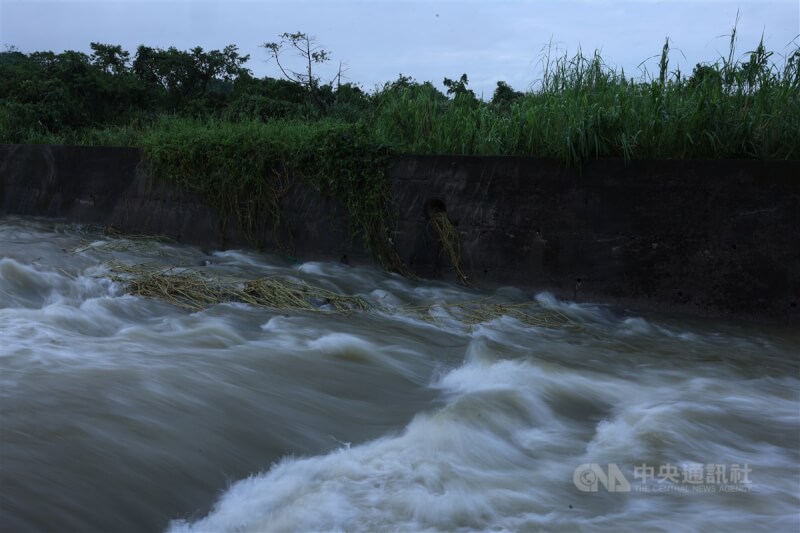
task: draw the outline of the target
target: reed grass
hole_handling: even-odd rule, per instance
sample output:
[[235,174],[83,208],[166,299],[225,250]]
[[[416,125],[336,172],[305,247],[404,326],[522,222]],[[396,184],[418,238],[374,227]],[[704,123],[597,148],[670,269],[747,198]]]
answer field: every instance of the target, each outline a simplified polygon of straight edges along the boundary
[[790,52],[782,64],[773,63],[774,56],[760,42],[753,51],[737,57],[734,29],[729,55],[710,65],[699,65],[690,77],[669,67],[670,46],[668,41],[661,52],[658,73],[634,79],[606,64],[598,52],[588,57],[581,52],[545,60],[543,74],[533,90],[502,107],[467,97],[444,100],[430,87],[392,87],[377,95],[378,105],[371,119],[376,138],[397,145],[400,152],[472,155],[522,155],[555,157],[574,165],[593,157],[655,158],[800,158],[800,48]]

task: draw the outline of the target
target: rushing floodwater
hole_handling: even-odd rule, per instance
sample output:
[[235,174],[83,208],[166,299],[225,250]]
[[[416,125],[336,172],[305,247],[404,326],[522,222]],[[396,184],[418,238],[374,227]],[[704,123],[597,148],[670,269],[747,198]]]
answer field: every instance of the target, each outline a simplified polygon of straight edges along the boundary
[[800,336],[787,329],[633,315],[598,306],[578,305],[504,288],[493,297],[514,303],[538,298],[544,312],[562,311],[582,329],[534,328],[507,317],[468,327],[435,306],[436,323],[400,313],[356,314],[288,313],[226,303],[198,313],[128,295],[105,277],[109,261],[203,266],[210,271],[247,277],[287,275],[346,294],[357,294],[390,308],[410,304],[421,306],[488,296],[442,284],[408,281],[373,270],[326,263],[291,264],[277,257],[234,251],[207,254],[196,248],[168,245],[133,246],[48,221],[5,218],[0,227],[0,530],[93,531],[388,531],[682,530],[797,531],[800,524]]

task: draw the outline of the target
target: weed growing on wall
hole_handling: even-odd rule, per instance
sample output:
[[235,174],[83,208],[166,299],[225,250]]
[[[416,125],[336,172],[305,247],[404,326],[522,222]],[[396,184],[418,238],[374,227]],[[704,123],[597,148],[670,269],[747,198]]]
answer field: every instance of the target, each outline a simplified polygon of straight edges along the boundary
[[362,238],[366,248],[374,253],[387,270],[406,273],[391,241],[391,198],[385,174],[393,152],[388,147],[371,142],[365,127],[336,121],[301,122],[297,121],[243,121],[237,123],[170,118],[160,121],[142,134],[141,143],[156,176],[174,183],[185,190],[199,194],[218,212],[223,236],[227,221],[236,221],[241,232],[256,247],[263,246],[266,231],[271,228],[275,241],[281,244],[286,253],[293,254],[290,230],[285,224],[280,201],[294,184],[306,183],[339,200],[346,209],[352,236]]
[[369,136],[369,131],[361,125],[345,125],[318,131],[313,143],[314,149],[307,163],[307,179],[321,191],[338,199],[345,207],[349,218],[351,235],[362,237],[366,247],[375,253],[385,270],[409,275],[395,249],[390,237],[392,223],[395,218],[392,213],[392,199],[386,175],[393,151],[388,145],[375,143]]
[[256,247],[263,247],[264,228],[272,228],[276,242],[280,242],[287,253],[292,253],[291,236],[285,231],[280,203],[291,182],[303,141],[308,138],[307,125],[300,123],[289,124],[250,122],[228,123],[224,122],[169,118],[160,121],[142,134],[140,141],[156,176],[174,183],[183,189],[201,195],[218,213],[223,237],[228,221],[235,220],[244,236]]

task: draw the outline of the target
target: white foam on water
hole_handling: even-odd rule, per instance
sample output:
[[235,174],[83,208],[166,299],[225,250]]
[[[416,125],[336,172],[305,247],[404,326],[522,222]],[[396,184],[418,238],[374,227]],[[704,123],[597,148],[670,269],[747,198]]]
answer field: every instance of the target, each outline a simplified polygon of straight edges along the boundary
[[[637,461],[691,463],[734,459],[758,465],[762,483],[770,486],[771,501],[760,501],[749,509],[721,508],[714,499],[697,497],[689,504],[698,514],[681,517],[689,527],[745,523],[791,524],[793,494],[790,480],[779,481],[781,470],[794,468],[793,458],[777,447],[754,443],[750,449],[740,443],[747,429],[736,425],[710,448],[708,442],[726,426],[726,421],[764,409],[786,418],[787,429],[800,423],[789,411],[797,406],[791,401],[761,405],[743,400],[728,402],[723,396],[710,403],[688,395],[726,385],[712,380],[687,381],[675,389],[657,389],[591,372],[577,372],[538,363],[535,359],[495,360],[480,334],[470,345],[465,364],[444,374],[433,386],[444,393],[445,406],[418,415],[401,433],[315,457],[284,459],[267,472],[236,483],[221,497],[208,517],[194,522],[174,521],[169,531],[390,531],[521,530],[548,528],[623,530],[659,529],[665,525],[664,512],[685,496],[619,494],[586,503],[571,482],[573,469],[579,464],[616,462],[633,466]],[[566,402],[586,401],[609,406],[592,435],[585,432],[585,420],[555,412]],[[319,346],[343,342],[346,337],[328,337]],[[566,503],[576,503],[572,511]]]
[[[736,461],[757,466],[764,497],[750,502],[749,506],[726,505],[733,495],[696,496],[688,505],[696,514],[684,517],[684,524],[700,528],[748,523],[777,527],[793,523],[796,495],[784,472],[794,468],[797,457],[774,443],[743,444],[754,416],[769,411],[770,425],[783,424],[786,432],[799,426],[796,398],[777,399],[764,391],[776,389],[773,377],[739,382],[702,377],[685,377],[676,383],[669,370],[642,382],[634,382],[593,371],[576,371],[532,359],[498,360],[489,345],[502,339],[491,323],[475,327],[464,365],[443,374],[432,386],[442,391],[445,406],[416,416],[402,433],[316,457],[284,459],[267,472],[233,484],[206,518],[195,522],[174,521],[170,531],[376,531],[525,530],[543,528],[614,530],[659,529],[670,523],[663,514],[686,496],[620,494],[583,504],[570,481],[573,468],[582,463],[658,464],[671,462],[679,465]],[[587,434],[581,408],[571,415],[558,410],[576,401],[602,407],[593,433]],[[332,336],[319,341],[319,347],[350,342],[368,351],[369,345],[346,336]],[[621,321],[621,327],[631,327],[646,336],[660,333],[642,321]],[[602,310],[578,309],[581,313],[595,313],[608,320]],[[576,502],[574,512],[563,504],[568,501]],[[501,319],[496,325],[514,326]],[[796,381],[785,384],[789,391]]]
[[[494,392],[483,387],[483,404],[494,409],[483,421],[479,412],[470,417],[457,400],[432,413],[418,415],[403,433],[358,446],[340,449],[328,455],[302,459],[285,459],[266,473],[235,484],[222,498],[210,516],[193,524],[175,522],[172,531],[208,531],[267,530],[271,531],[372,530],[388,526],[400,530],[451,529],[455,527],[479,528],[498,520],[504,511],[531,500],[525,489],[530,484],[525,469],[518,468],[526,464],[530,453],[521,441],[507,438],[516,432],[513,426],[522,421],[529,423],[547,414],[533,394],[523,395],[500,382],[509,377],[507,369],[497,368]],[[449,388],[444,380],[439,386]],[[490,418],[502,414],[504,419]]]
[[235,250],[231,249],[231,250],[216,251],[212,253],[212,257],[226,260],[239,265],[258,266],[264,266],[264,258],[254,253],[242,250]]

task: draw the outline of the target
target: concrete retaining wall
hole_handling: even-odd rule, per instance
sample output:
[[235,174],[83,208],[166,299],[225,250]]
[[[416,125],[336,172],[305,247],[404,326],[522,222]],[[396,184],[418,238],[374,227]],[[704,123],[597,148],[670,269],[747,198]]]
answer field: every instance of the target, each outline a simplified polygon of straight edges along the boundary
[[[800,312],[800,161],[639,161],[627,166],[620,160],[591,161],[579,172],[551,159],[513,157],[409,156],[397,159],[388,173],[399,216],[394,241],[400,254],[414,272],[424,277],[454,280],[454,273],[427,216],[431,208],[444,209],[458,228],[465,271],[476,286],[514,285],[534,289],[549,289],[564,298],[618,304],[644,310],[660,310],[778,322],[797,322]],[[49,216],[114,226],[126,232],[161,234],[210,248],[247,245],[230,221],[224,227],[202,199],[150,178],[146,163],[137,149],[54,146],[4,145],[0,147],[0,208],[4,213]],[[348,237],[346,216],[336,202],[298,184],[281,200],[299,260],[347,258],[351,263],[370,261],[362,246]],[[279,242],[268,237],[267,249]],[[289,242],[285,234],[279,240],[284,246]]]

